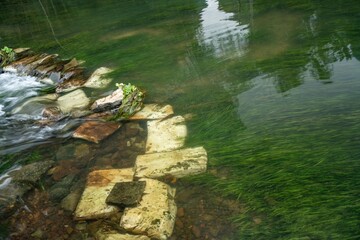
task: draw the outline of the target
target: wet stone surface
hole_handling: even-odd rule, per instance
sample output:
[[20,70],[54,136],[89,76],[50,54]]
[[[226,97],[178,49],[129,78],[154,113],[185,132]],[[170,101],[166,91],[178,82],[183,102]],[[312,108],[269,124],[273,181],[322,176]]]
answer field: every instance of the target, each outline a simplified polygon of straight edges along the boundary
[[132,206],[134,206],[138,204],[141,199],[145,189],[146,183],[145,181],[138,181],[134,182],[122,182],[116,183],[106,200],[106,204],[111,204],[123,207]]

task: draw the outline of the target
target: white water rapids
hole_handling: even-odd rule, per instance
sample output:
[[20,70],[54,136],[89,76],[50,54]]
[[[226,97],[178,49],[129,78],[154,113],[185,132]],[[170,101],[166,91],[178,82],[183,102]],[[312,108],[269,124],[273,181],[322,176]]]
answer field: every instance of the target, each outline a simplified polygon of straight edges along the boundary
[[36,77],[18,75],[14,73],[5,72],[5,73],[0,74],[0,155],[17,152],[43,142],[57,134],[69,123],[65,121],[56,123],[49,126],[37,124],[37,121],[42,119],[41,112],[45,105],[39,101],[31,104],[23,104],[28,100],[39,95],[39,91],[48,85],[41,83]]

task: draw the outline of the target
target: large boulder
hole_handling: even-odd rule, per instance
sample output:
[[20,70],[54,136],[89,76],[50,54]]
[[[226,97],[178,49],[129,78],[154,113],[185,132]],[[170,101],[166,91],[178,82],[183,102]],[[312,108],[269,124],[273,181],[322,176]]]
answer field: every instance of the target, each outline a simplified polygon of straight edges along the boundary
[[196,148],[190,148],[172,151],[171,152],[151,153],[152,154],[139,155],[136,160],[135,167],[135,177],[139,178],[143,177],[152,178],[158,178],[164,176],[170,175],[179,178],[187,176],[192,175],[198,174],[206,171],[207,163],[207,155],[206,150],[202,147],[198,147]]
[[143,178],[139,181],[146,181],[146,185],[143,197],[137,207],[130,208],[126,208],[120,222],[120,226],[129,232],[136,234],[140,234],[145,235],[153,239],[166,239],[172,235],[177,209],[174,199],[175,195],[175,190],[166,184],[156,180]]

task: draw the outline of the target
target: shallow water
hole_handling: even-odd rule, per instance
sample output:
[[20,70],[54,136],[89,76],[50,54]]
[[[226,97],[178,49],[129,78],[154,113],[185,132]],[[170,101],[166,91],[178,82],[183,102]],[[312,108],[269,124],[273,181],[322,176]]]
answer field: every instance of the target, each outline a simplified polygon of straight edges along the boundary
[[[237,224],[236,233],[240,239],[358,239],[360,219],[360,149],[360,101],[359,61],[360,53],[360,4],[356,0],[346,1],[337,0],[309,1],[288,0],[280,1],[251,0],[168,1],[147,2],[143,1],[43,1],[48,20],[37,1],[17,2],[4,2],[0,16],[0,46],[5,45],[12,47],[30,47],[41,52],[58,53],[63,57],[75,57],[86,61],[85,65],[90,71],[105,65],[114,68],[112,88],[116,82],[130,82],[147,90],[146,101],[168,103],[174,106],[176,114],[193,113],[193,118],[187,122],[189,129],[188,146],[204,146],[209,154],[209,170],[207,174],[188,179],[190,183],[216,191],[244,205],[243,210],[231,216],[227,214],[223,218],[230,218]],[[20,148],[28,143],[23,142],[15,146]],[[91,93],[96,96],[104,92],[96,91]],[[53,147],[57,146],[55,137]]]

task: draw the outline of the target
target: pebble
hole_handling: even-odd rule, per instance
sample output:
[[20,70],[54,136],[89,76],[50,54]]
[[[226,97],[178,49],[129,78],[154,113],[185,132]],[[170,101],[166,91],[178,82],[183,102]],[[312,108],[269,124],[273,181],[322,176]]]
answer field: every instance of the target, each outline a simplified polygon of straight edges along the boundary
[[183,217],[185,214],[184,208],[178,208],[177,212],[177,216],[179,217]]
[[199,228],[196,226],[192,226],[192,230],[191,228],[193,234],[194,234],[195,237],[200,238],[201,236],[201,232],[200,228]]
[[179,219],[176,219],[175,224],[178,228],[182,229],[184,226],[183,222]]

